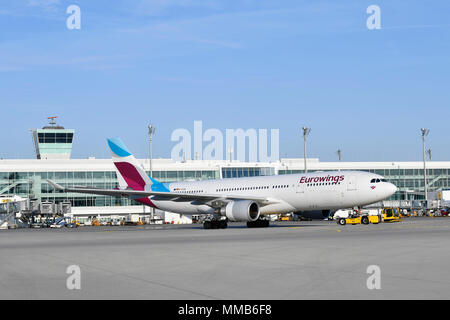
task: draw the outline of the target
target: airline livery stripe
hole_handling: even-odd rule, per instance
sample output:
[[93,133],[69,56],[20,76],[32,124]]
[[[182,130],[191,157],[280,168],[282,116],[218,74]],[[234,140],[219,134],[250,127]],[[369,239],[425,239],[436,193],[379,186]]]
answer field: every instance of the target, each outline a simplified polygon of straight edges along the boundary
[[145,190],[145,182],[144,180],[136,169],[133,165],[127,162],[115,162],[114,164],[129,187],[137,191],[141,191]]

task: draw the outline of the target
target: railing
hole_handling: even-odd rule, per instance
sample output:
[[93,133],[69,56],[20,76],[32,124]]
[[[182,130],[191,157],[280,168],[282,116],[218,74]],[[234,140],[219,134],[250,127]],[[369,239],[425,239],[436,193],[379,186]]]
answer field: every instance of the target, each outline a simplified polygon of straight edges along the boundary
[[440,175],[442,176],[439,176],[430,181],[427,181],[427,186],[428,188],[432,188],[433,184],[441,179],[445,179],[448,177],[444,175]]
[[365,207],[366,208],[380,208],[391,207],[409,209],[419,209],[423,207],[421,201],[409,200],[385,200],[387,201],[383,201],[372,204]]
[[0,190],[0,195],[5,193],[12,188],[15,187],[20,184],[29,184],[30,182],[30,180],[16,180],[15,182],[11,184]]
[[6,222],[10,220],[13,216],[15,216],[16,213],[14,212],[12,212],[8,214],[5,214],[5,217],[1,218],[0,216],[0,227]]

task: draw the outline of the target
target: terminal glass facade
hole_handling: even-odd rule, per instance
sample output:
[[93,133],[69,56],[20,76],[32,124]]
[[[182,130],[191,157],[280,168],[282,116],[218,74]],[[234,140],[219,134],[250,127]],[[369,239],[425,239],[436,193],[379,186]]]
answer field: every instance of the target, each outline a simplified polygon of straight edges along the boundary
[[250,177],[257,176],[265,176],[274,175],[275,171],[273,167],[225,167],[227,168],[222,168],[222,177],[225,178]]
[[[359,170],[372,173],[386,177],[390,182],[397,186],[399,190],[390,200],[422,200],[426,197],[417,193],[424,192],[424,169],[404,169],[398,168],[396,169],[379,169]],[[427,183],[429,192],[438,191],[450,187],[450,169],[427,169]],[[279,174],[290,174],[303,173],[303,170],[279,170]]]
[[[55,192],[45,181],[50,179],[64,186],[70,187],[77,186],[83,186],[106,189],[118,188],[118,181],[115,171],[71,171],[67,172],[0,172],[0,196],[11,196],[15,195],[40,199],[44,201],[56,202],[69,201],[75,206],[121,206],[138,204],[126,198]],[[288,170],[284,169],[277,172],[274,167],[225,167],[208,170],[153,170],[153,177],[162,182],[218,179],[221,172],[223,178],[247,177],[280,174],[301,174],[304,170]],[[397,186],[399,190],[392,198],[392,200],[422,200],[424,187],[423,169],[397,169],[369,169],[365,171],[381,175],[385,177]],[[445,168],[441,169],[428,169],[428,190],[432,192],[450,188],[450,169]]]
[[[413,191],[424,192],[424,169],[380,169],[378,170],[367,170],[370,172],[384,176],[392,183],[398,187],[399,191],[394,195],[393,200],[423,200],[425,196],[411,193]],[[438,191],[450,187],[450,169],[427,169],[427,184],[429,192]]]
[[[73,193],[66,193],[56,192],[46,181],[48,178],[65,187],[82,186],[105,189],[119,188],[117,177],[115,171],[100,171],[96,172],[88,171],[76,171],[74,172],[0,172],[0,196],[10,196],[17,195],[23,197],[39,198],[43,201],[56,202],[70,201],[74,207],[95,206],[112,206],[139,205],[136,202],[123,197],[117,197],[90,195],[85,195]],[[154,178],[162,182],[170,182],[188,180],[203,180],[220,178],[217,170],[193,170],[191,171],[153,171]]]

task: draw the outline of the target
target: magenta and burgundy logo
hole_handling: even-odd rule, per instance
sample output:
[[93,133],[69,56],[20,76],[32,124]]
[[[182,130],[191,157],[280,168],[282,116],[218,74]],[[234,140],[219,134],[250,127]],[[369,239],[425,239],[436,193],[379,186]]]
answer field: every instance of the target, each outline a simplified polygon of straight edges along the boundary
[[304,183],[314,183],[333,182],[337,182],[335,183],[342,182],[345,178],[345,176],[344,175],[338,176],[333,176],[329,175],[325,177],[302,177],[299,182],[299,183],[303,184]]

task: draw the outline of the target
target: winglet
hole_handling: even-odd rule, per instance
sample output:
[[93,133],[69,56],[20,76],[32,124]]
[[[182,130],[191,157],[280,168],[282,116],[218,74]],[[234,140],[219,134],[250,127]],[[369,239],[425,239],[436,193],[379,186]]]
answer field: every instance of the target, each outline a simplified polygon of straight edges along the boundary
[[60,185],[56,183],[51,180],[47,179],[47,182],[56,190],[65,190],[65,188]]

